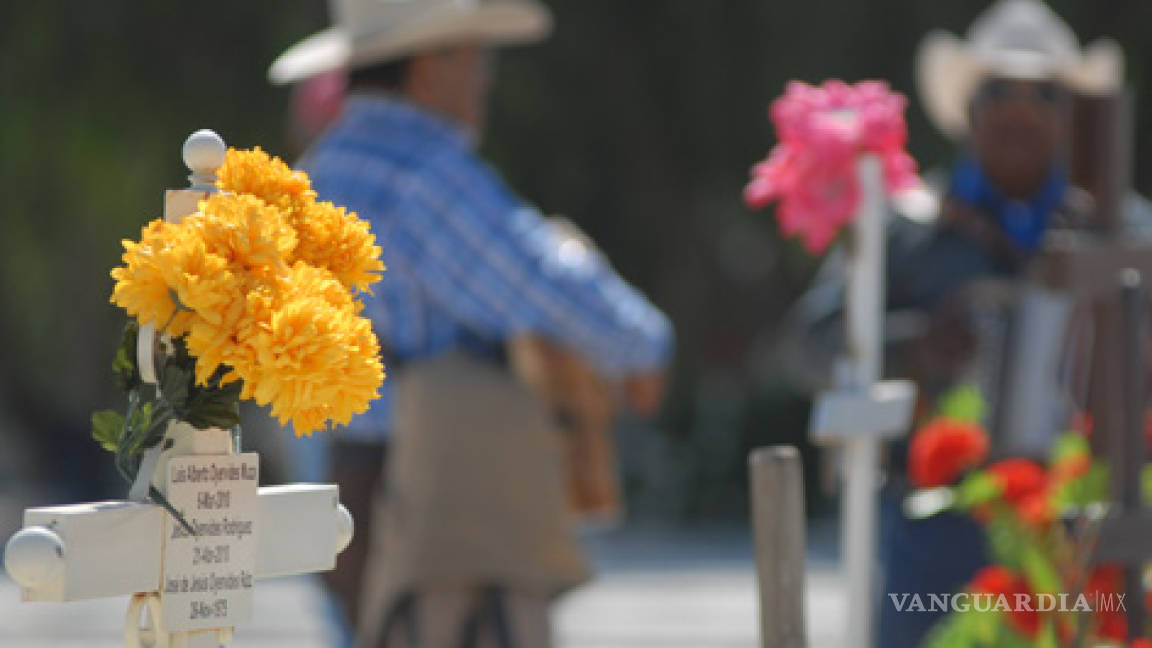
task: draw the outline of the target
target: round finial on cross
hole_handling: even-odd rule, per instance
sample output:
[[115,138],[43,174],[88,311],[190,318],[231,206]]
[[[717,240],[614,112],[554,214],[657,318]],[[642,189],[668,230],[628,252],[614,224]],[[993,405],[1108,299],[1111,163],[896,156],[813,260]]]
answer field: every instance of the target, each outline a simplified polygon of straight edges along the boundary
[[10,577],[21,586],[29,589],[45,586],[53,582],[63,572],[65,547],[63,540],[51,529],[41,526],[31,526],[23,529],[11,537],[7,543],[4,553],[4,565]]
[[182,149],[183,161],[192,172],[189,178],[192,189],[215,190],[216,172],[224,163],[226,154],[226,146],[221,137],[213,131],[208,129],[201,129],[191,134],[186,140]]

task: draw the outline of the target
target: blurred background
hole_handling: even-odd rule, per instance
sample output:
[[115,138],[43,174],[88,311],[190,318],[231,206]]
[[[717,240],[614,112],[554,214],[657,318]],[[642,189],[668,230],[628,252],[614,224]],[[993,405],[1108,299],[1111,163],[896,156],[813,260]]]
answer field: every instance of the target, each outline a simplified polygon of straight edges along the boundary
[[[557,17],[555,37],[539,47],[501,52],[486,154],[513,187],[547,213],[565,214],[587,231],[620,270],[672,317],[678,331],[678,348],[672,388],[662,415],[654,422],[621,421],[619,440],[631,523],[671,529],[718,525],[741,529],[747,516],[746,451],[772,442],[804,445],[811,517],[830,517],[836,505],[817,485],[816,454],[805,442],[808,400],[774,372],[769,351],[780,317],[808,283],[817,265],[797,243],[780,239],[770,213],[749,213],[740,200],[749,169],[775,143],[765,109],[789,80],[884,79],[909,96],[910,150],[925,169],[948,164],[955,148],[927,123],[912,84],[912,59],[919,39],[933,27],[961,34],[987,0],[772,1],[768,0],[545,0]],[[142,224],[161,215],[163,189],[186,186],[179,150],[184,138],[196,128],[213,127],[234,147],[260,146],[291,161],[298,153],[287,132],[288,90],[265,83],[266,65],[286,47],[329,23],[322,0],[201,0],[197,2],[0,2],[0,381],[0,537],[14,531],[24,506],[122,496],[124,487],[87,431],[92,410],[122,406],[108,369],[124,316],[107,303],[122,238],[137,237]],[[1139,116],[1152,101],[1152,4],[1143,0],[1051,0],[1083,42],[1108,34],[1123,45]],[[1135,184],[1147,196],[1152,130],[1138,119]],[[248,442],[275,447],[291,435],[271,429],[245,435]],[[265,473],[269,482],[285,478],[273,452]]]

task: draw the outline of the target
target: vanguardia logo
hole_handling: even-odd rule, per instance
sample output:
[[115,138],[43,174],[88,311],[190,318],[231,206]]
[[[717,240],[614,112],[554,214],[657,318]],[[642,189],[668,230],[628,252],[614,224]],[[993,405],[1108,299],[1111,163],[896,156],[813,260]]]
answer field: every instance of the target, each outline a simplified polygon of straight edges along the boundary
[[1115,593],[1072,594],[1068,593],[1043,593],[1037,594],[1017,593],[1013,595],[1003,594],[962,592],[958,593],[931,594],[923,595],[916,593],[887,593],[891,603],[898,612],[965,612],[971,610],[982,612],[996,611],[1009,612],[1125,612],[1125,594]]

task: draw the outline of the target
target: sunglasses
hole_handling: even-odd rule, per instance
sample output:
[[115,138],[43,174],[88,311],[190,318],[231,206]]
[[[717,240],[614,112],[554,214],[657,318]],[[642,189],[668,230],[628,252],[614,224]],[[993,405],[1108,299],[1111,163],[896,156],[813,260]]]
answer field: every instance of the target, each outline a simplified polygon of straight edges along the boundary
[[1019,100],[1048,107],[1060,106],[1066,100],[1067,94],[1063,87],[1056,83],[1050,81],[1032,82],[1011,81],[1002,79],[991,79],[982,85],[977,94],[978,100],[994,104],[1003,103],[1014,100]]

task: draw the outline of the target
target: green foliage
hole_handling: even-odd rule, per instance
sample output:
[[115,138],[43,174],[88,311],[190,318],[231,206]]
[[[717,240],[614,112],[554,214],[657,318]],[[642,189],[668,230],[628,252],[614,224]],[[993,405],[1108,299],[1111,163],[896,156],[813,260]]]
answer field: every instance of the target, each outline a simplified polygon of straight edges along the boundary
[[1141,473],[1141,488],[1142,498],[1146,506],[1152,506],[1152,463],[1144,466]]
[[[1008,626],[1004,622],[1004,628],[998,634],[997,641],[995,645],[996,648],[1038,648],[1038,644],[1032,640],[1025,637]],[[1001,614],[1002,620],[1006,615]]]
[[997,504],[993,506],[992,511],[986,523],[986,535],[990,556],[993,562],[1017,570],[1021,568],[1023,562],[1022,558],[1029,544],[1033,539],[1031,533],[1018,518],[1013,510],[1009,507]]
[[1073,465],[1081,461],[1089,463],[1085,473],[1060,484],[1053,494],[1055,505],[1058,510],[1074,510],[1108,498],[1108,467],[1102,462],[1093,460],[1090,444],[1084,435],[1075,431],[1069,431],[1059,437],[1054,444],[1051,452],[1050,465],[1055,467]]
[[156,445],[162,437],[170,417],[166,411],[158,407],[156,400],[142,400],[140,392],[134,391],[128,395],[128,411],[124,418],[124,427],[115,450],[116,467],[124,479],[129,483],[133,482],[138,472],[144,451]]
[[1050,618],[1042,624],[1040,632],[1033,642],[1029,645],[1033,648],[1060,648],[1059,640],[1057,635],[1055,622]]
[[1022,570],[1035,593],[1057,593],[1062,591],[1062,583],[1056,568],[1047,554],[1041,550],[1037,543],[1027,543],[1021,547],[1020,561]]
[[120,442],[124,427],[124,416],[112,410],[103,410],[94,413],[91,418],[93,438],[106,450],[115,452]]
[[934,627],[925,640],[924,644],[925,648],[997,648],[1004,644],[1000,641],[1005,635],[1012,634],[1004,625],[1003,613],[993,610],[977,610],[971,607],[966,610],[953,612]]
[[979,610],[972,607],[966,610],[954,612],[933,628],[923,643],[925,648],[1060,648],[1055,623],[1052,618],[1047,618],[1042,622],[1036,637],[1029,639],[1019,632],[1008,623],[1008,615],[998,610]]
[[1091,456],[1091,448],[1087,438],[1082,433],[1075,431],[1068,431],[1058,437],[1053,446],[1050,455],[1050,463],[1055,464],[1084,456]]
[[135,479],[142,453],[159,442],[171,421],[182,419],[197,429],[218,428],[229,429],[239,424],[239,397],[242,385],[238,380],[221,387],[222,368],[202,386],[195,383],[195,359],[188,352],[181,338],[157,344],[159,387],[141,382],[136,360],[137,329],[133,323],[126,328],[113,362],[113,375],[118,386],[127,386],[128,410],[124,417],[113,411],[99,411],[92,416],[93,438],[105,448],[116,453],[116,464],[121,474],[130,482]]
[[[156,343],[159,386],[142,382],[137,364],[138,327],[131,321],[125,328],[112,363],[114,381],[127,395],[127,412],[123,415],[111,410],[98,411],[92,415],[92,437],[103,448],[114,453],[116,469],[128,483],[132,483],[139,472],[144,452],[159,444],[172,421],[186,421],[196,429],[219,428],[229,429],[239,424],[239,398],[241,383],[236,381],[224,386],[219,384],[225,369],[220,370],[202,386],[195,383],[195,359],[188,352],[182,338]],[[149,496],[171,514],[194,536],[194,530],[155,488],[150,487]]]
[[1085,474],[1061,485],[1054,493],[1055,503],[1058,510],[1078,510],[1088,505],[1106,500],[1109,492],[1109,471],[1107,465],[1101,461],[1092,461]]
[[[1073,586],[1064,579],[1078,572],[1079,540],[1061,523],[1036,525],[1024,519],[1016,503],[1004,501],[999,484],[986,472],[978,471],[968,475],[955,489],[957,509],[971,511],[983,523],[991,562],[1022,575],[1033,593],[1060,593]],[[932,648],[1024,647],[1056,648],[1060,646],[1056,630],[1057,615],[1049,614],[1042,617],[1040,632],[1029,640],[1011,626],[1008,615],[993,612],[984,614],[972,611],[951,613],[934,628],[926,645]],[[1108,469],[1102,462],[1093,462],[1089,443],[1081,433],[1069,432],[1058,439],[1052,448],[1048,477],[1060,486],[1048,495],[1057,509],[1078,513],[1087,505],[1106,500],[1108,495]],[[1152,470],[1146,470],[1144,475],[1146,495],[1152,495]],[[1073,614],[1066,619],[1072,628],[1084,621]]]
[[1001,486],[993,476],[983,471],[971,472],[957,485],[955,503],[956,507],[965,511],[988,504],[1000,497],[1001,493]]
[[978,386],[971,384],[965,384],[954,388],[941,397],[938,408],[938,415],[944,418],[971,423],[982,423],[986,415],[987,406]]
[[120,344],[113,359],[112,369],[116,387],[122,392],[127,392],[137,387],[142,381],[135,361],[139,328],[135,320],[129,320],[125,325]]
[[219,384],[225,370],[220,370],[203,385],[195,384],[195,359],[190,356],[182,339],[172,340],[173,353],[166,357],[162,366],[160,380],[163,397],[171,407],[176,418],[187,422],[197,429],[218,428],[229,429],[240,423],[238,404],[242,385],[238,380],[225,385]]

